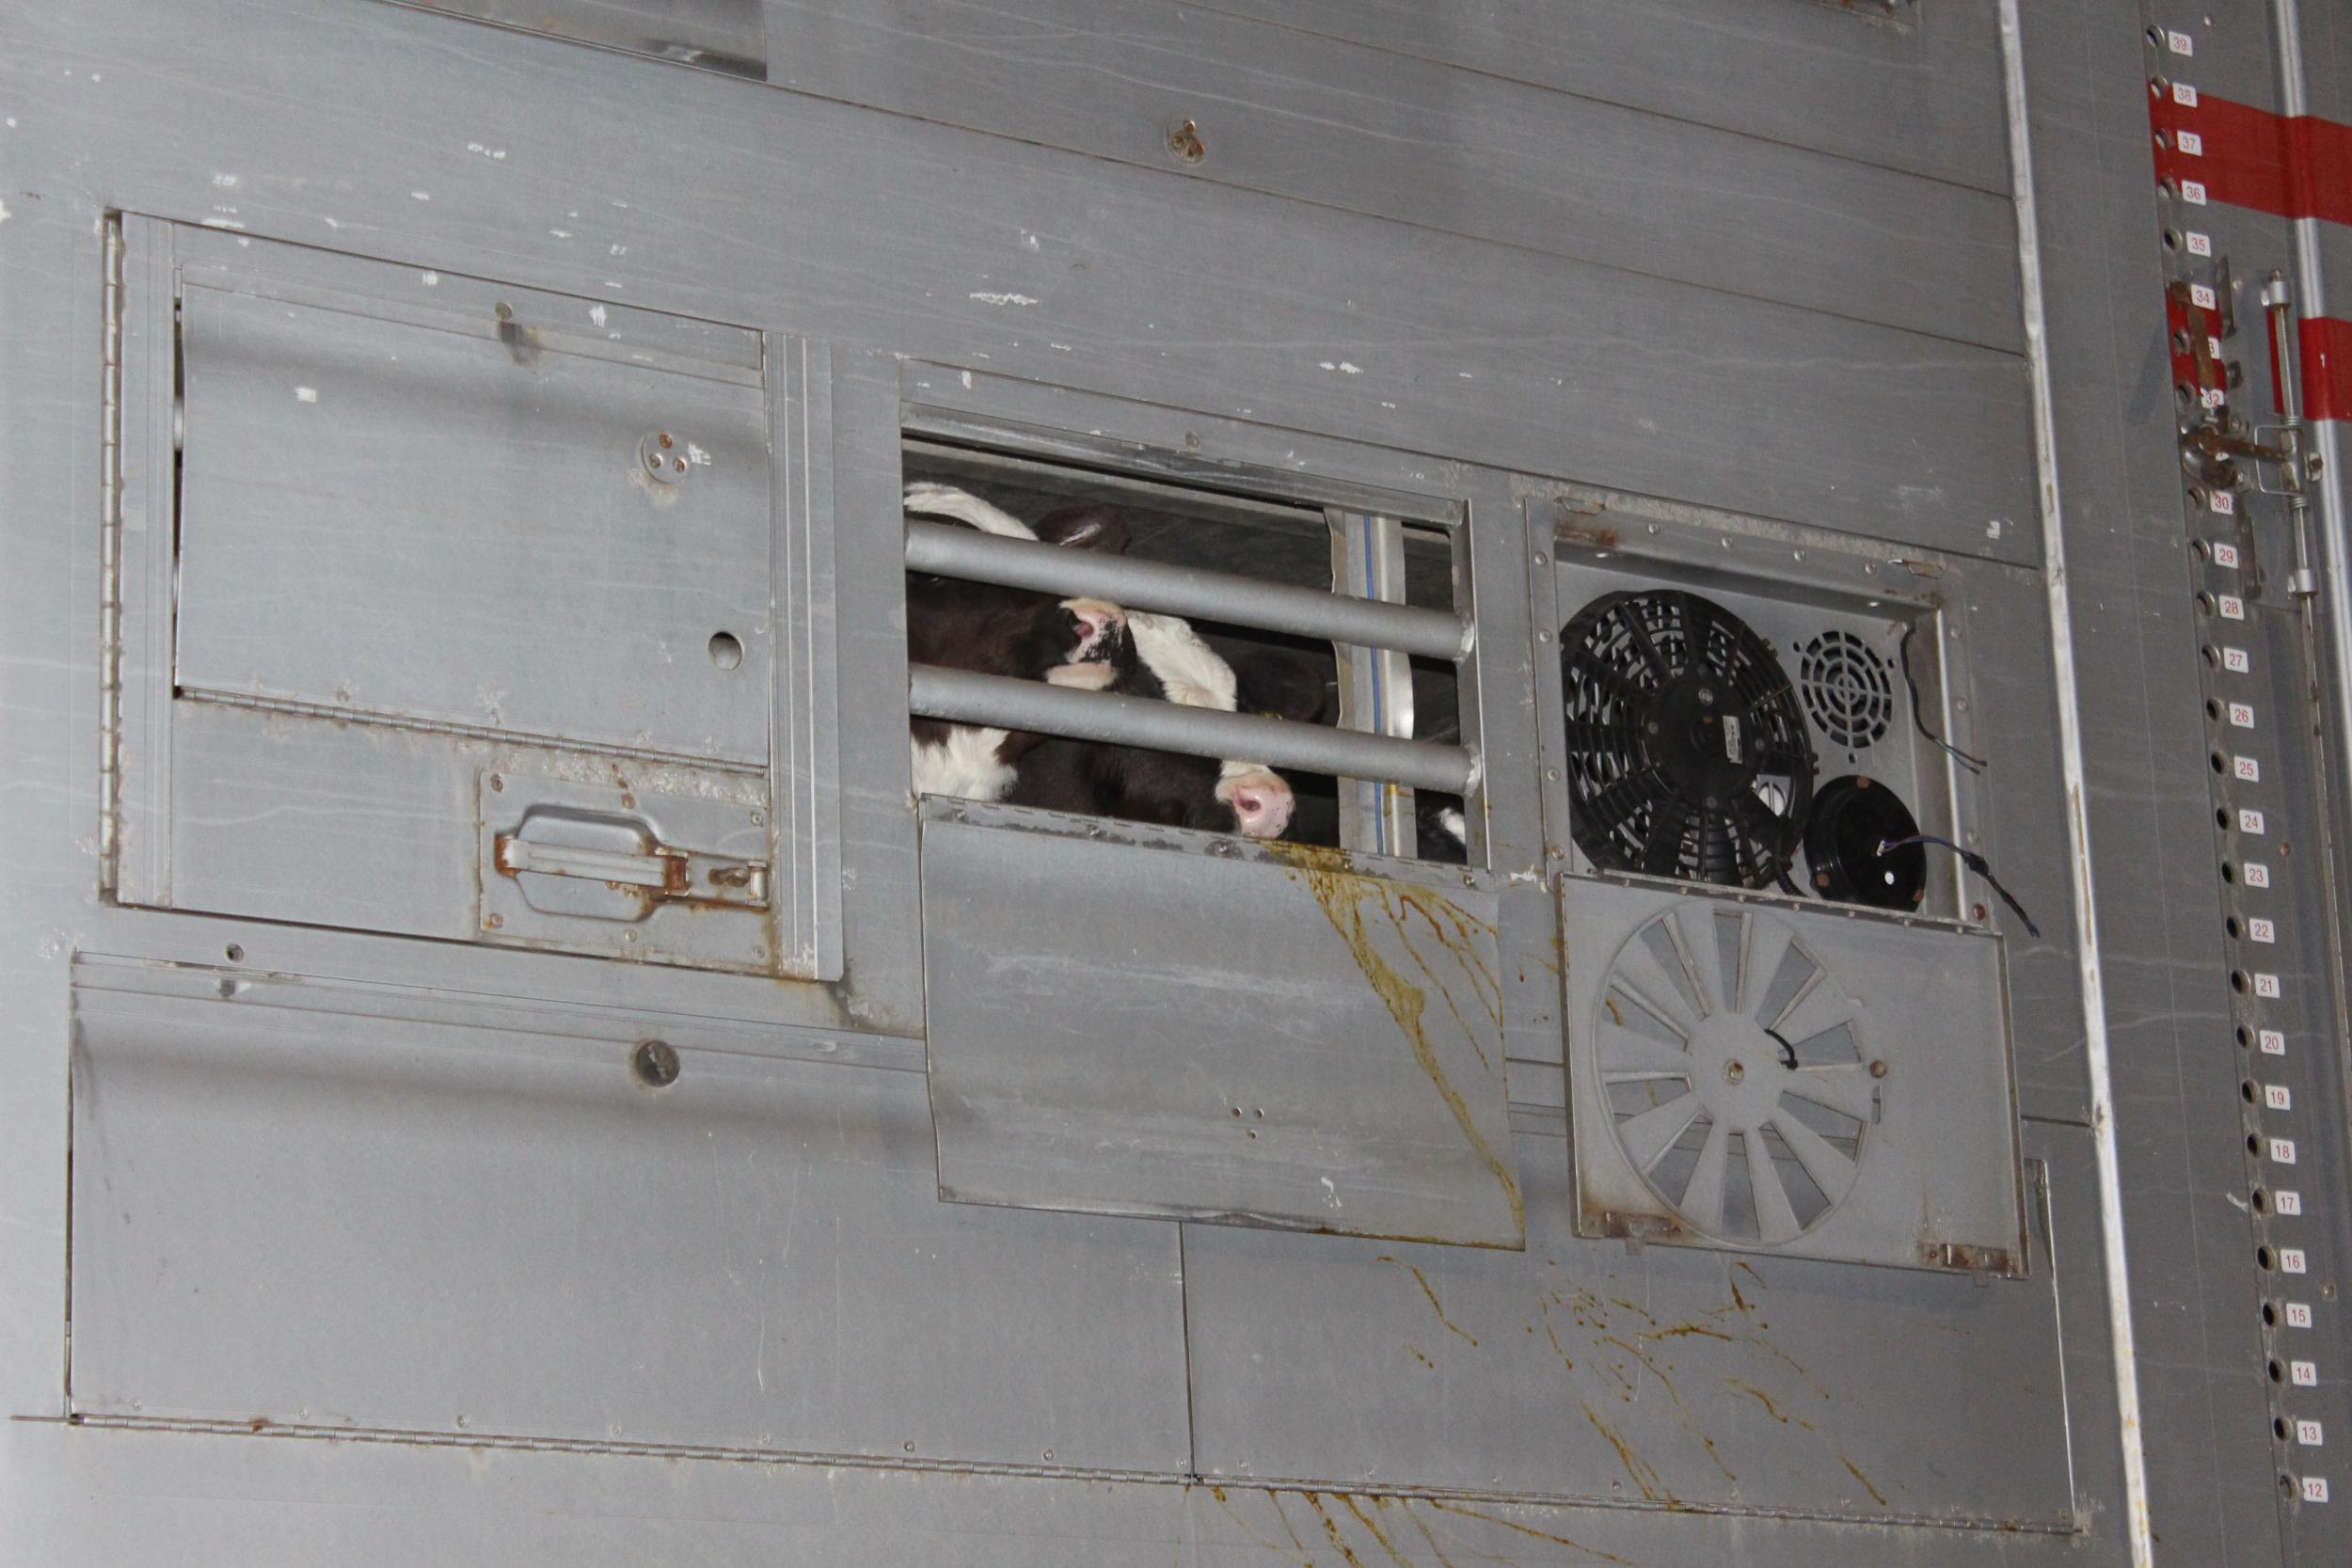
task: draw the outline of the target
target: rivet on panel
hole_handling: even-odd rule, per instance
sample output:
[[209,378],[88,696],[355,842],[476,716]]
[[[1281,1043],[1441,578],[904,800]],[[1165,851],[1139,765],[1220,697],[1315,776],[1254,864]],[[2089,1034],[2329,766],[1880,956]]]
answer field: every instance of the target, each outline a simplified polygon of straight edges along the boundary
[[641,1082],[651,1087],[661,1088],[675,1083],[679,1075],[680,1062],[675,1049],[663,1039],[650,1039],[639,1043],[632,1056],[632,1069]]

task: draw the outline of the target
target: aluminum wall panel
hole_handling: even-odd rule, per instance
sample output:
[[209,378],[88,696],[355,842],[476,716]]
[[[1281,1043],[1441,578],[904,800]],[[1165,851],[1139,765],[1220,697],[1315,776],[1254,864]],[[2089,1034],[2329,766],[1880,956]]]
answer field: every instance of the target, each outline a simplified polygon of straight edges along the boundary
[[933,800],[926,805],[924,876],[931,1084],[942,1195],[959,1201],[1229,1220],[1243,1224],[1516,1247],[1523,1238],[1522,1197],[1509,1150],[1492,891],[1481,875],[1308,849],[1251,851],[1204,834],[1107,829],[1044,815]]
[[1942,0],[1907,8],[1909,27],[1872,25],[1860,7],[1808,10],[1797,1],[1701,0],[1663,8],[1636,0],[1502,0],[1472,8],[1431,8],[1402,0],[1215,0],[1216,9],[1613,102],[2004,194],[2009,190],[1995,0]]
[[[1247,188],[2011,351],[2023,348],[2007,192],[1979,191],[1808,149],[1811,144],[1719,130],[1691,91],[1651,112],[1452,64],[1153,0],[1034,0],[1004,27],[970,28],[967,8],[944,0],[852,13],[803,0],[771,6],[783,85],[804,91]],[[1939,84],[1935,97],[1955,112],[1997,124],[1997,96],[1965,101],[1967,83]],[[1743,81],[1769,99],[1771,73],[1726,73],[1707,83],[1709,105],[1737,99]],[[1850,60],[1846,86],[1872,91],[1890,74],[1883,60]],[[1660,170],[1700,168],[1705,181],[1661,177]],[[1941,17],[1932,43],[1949,43],[1950,20]]]
[[[1187,1227],[1185,1246],[1199,1468],[1216,1481],[1359,1487],[1401,1482],[1618,1505],[1960,1522],[2062,1533],[2074,1528],[2058,1291],[2095,1293],[2090,1267],[2055,1283],[2046,1214],[2032,1214],[2032,1280],[1998,1282],[1583,1241],[1573,1234],[1565,1142],[1558,1135],[1523,1130],[1515,1140],[1529,1189],[1529,1248],[1516,1255]],[[2088,1138],[2077,1131],[2036,1130],[2030,1149],[2066,1202],[2088,1205]]]
[[686,1050],[677,1082],[657,1091],[632,1075],[629,1047],[542,1033],[552,1020],[469,1027],[240,1005],[240,982],[226,974],[209,1001],[85,990],[78,1007],[73,1408],[82,1413],[413,1432],[1143,1470],[1181,1470],[1187,1458],[1177,1236],[1168,1225],[941,1206],[920,1074]]
[[[713,78],[393,8],[147,12],[128,0],[91,0],[70,25],[33,17],[14,61],[26,91],[24,152],[103,171],[103,200],[195,222],[226,204],[248,232],[316,241],[364,232],[378,254],[674,312],[807,333],[825,341],[1534,472],[1561,474],[1878,536],[2027,559],[2030,532],[1987,540],[1984,520],[2031,515],[2024,371],[2015,356],[1323,208],[1305,223],[1295,203]],[[264,113],[232,87],[244,53],[230,45],[219,68],[160,71],[126,99],[135,55],[192,65],[242,26],[263,25],[290,42],[317,28],[310,97],[273,99]],[[524,170],[595,169],[594,193],[548,203],[548,222],[516,223]],[[1235,323],[1303,313],[1293,328],[1235,332]],[[135,129],[150,119],[179,128],[162,146]],[[327,213],[310,191],[351,191]],[[225,201],[215,173],[241,182]]]
[[[769,754],[771,628],[768,415],[756,375],[731,381],[565,350],[553,323],[484,313],[424,325],[200,286],[181,299],[185,437],[180,479],[176,681],[183,688],[313,705],[355,717],[455,723],[764,768]],[[603,351],[586,305],[564,326]],[[732,664],[722,667],[706,650],[720,633],[736,640]]]

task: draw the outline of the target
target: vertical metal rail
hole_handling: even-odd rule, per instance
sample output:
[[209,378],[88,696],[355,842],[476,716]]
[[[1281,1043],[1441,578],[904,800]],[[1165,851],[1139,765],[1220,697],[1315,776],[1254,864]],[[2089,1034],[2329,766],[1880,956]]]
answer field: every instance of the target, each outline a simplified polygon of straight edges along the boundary
[[2102,1227],[2103,1249],[2125,1495],[2125,1528],[2133,1568],[2152,1568],[2154,1560],[2115,1120],[2115,1101],[2088,809],[2082,708],[2077,683],[2047,336],[2019,0],[2000,0],[1999,18],[2022,301],[2033,413],[2038,499],[2053,650],[2084,1028]]
[[[1414,735],[1414,698],[1409,657],[1400,651],[1365,645],[1334,643],[1341,723],[1345,727],[1406,738]],[[1334,592],[1357,597],[1401,604],[1406,602],[1403,524],[1397,519],[1335,508],[1327,514],[1330,532]],[[1340,781],[1340,840],[1346,847],[1407,858],[1417,852],[1413,791],[1390,781],[1345,779]]]
[[98,858],[102,889],[110,895],[115,889],[119,797],[122,583],[122,425],[125,245],[120,215],[108,214],[103,228],[103,305],[101,526],[99,677],[101,708],[100,732]]

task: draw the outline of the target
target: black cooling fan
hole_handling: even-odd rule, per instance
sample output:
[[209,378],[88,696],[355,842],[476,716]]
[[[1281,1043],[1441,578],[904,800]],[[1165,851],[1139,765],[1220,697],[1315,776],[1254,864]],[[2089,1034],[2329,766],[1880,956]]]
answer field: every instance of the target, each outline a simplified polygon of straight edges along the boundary
[[1676,589],[1609,594],[1581,610],[1560,633],[1572,832],[1577,845],[1597,867],[1758,888],[1784,879],[1811,806],[1815,761],[1797,694],[1772,651],[1740,618],[1704,597]]

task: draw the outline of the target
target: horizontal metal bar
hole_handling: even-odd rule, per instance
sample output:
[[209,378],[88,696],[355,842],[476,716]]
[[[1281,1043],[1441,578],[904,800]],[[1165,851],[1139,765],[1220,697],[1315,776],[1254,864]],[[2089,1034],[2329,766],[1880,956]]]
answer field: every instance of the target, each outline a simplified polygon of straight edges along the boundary
[[1375,601],[1227,574],[991,535],[968,528],[910,519],[907,523],[907,567],[959,578],[1069,595],[1096,596],[1141,609],[1222,621],[1240,626],[1397,651],[1453,661],[1467,656],[1473,641],[1470,627],[1449,612]]
[[1245,759],[1341,777],[1382,780],[1449,793],[1467,793],[1478,770],[1475,757],[1464,747],[1393,737],[1179,705],[1154,699],[1073,690],[1051,684],[916,664],[910,667],[909,704],[913,716],[1030,731],[1216,758]]

